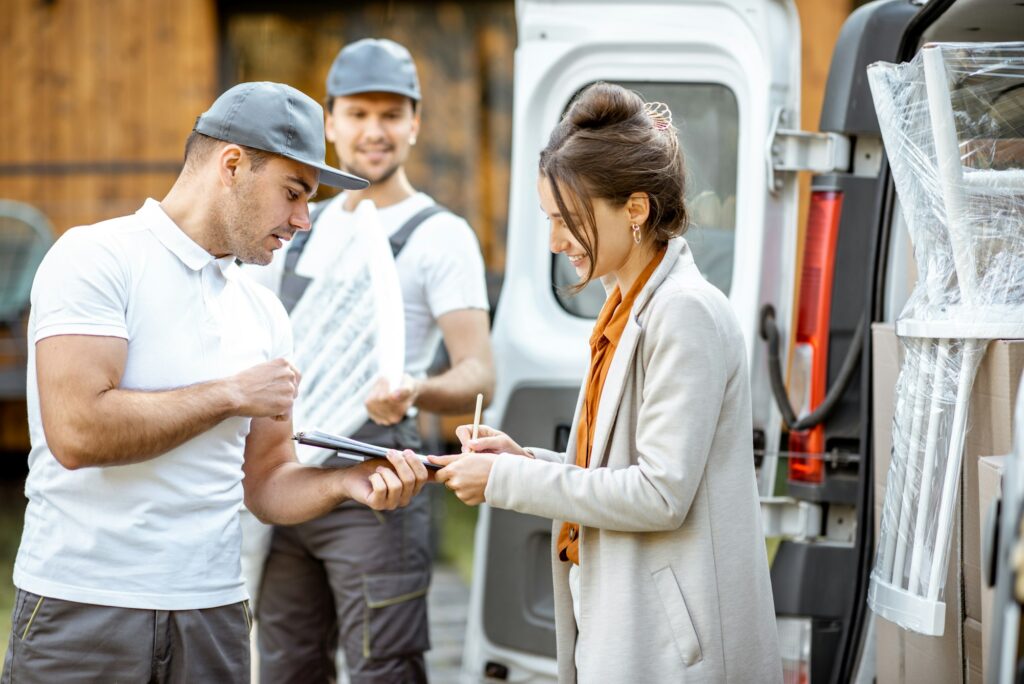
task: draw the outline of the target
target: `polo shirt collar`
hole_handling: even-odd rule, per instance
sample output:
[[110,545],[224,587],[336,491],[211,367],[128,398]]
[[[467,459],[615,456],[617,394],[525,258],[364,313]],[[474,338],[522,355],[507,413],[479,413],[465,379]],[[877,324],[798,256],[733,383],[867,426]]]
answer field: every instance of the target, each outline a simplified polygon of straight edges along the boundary
[[149,198],[139,210],[137,214],[166,248],[176,256],[189,268],[195,271],[199,271],[216,260],[222,272],[228,268],[233,260],[232,256],[216,258],[188,236],[166,213],[156,200]]
[[217,258],[215,260],[216,265],[223,274],[227,275],[228,270],[235,265],[236,257],[233,255],[228,255],[223,257]]

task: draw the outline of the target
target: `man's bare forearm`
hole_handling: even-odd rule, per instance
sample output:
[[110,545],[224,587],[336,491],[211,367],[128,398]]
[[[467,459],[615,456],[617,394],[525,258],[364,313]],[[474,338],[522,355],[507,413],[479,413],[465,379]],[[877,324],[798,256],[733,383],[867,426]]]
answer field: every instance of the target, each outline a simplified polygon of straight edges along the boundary
[[[77,408],[70,402],[58,409],[61,420],[44,427],[51,450],[61,463],[69,468],[122,465],[145,461],[161,455],[202,433],[234,414],[238,403],[227,381],[213,381],[171,390],[147,392],[114,388],[103,391],[87,406]],[[57,396],[54,401],[62,403]]]
[[454,414],[471,412],[475,409],[476,395],[481,392],[484,396],[484,406],[490,403],[494,388],[494,377],[493,366],[485,361],[475,358],[467,358],[444,373],[420,381],[416,402],[416,406],[424,410],[444,414]]
[[326,514],[348,498],[344,483],[345,475],[343,470],[314,467],[292,462],[281,464],[265,475],[259,486],[246,486],[246,507],[261,521],[269,524],[292,525],[308,521]]

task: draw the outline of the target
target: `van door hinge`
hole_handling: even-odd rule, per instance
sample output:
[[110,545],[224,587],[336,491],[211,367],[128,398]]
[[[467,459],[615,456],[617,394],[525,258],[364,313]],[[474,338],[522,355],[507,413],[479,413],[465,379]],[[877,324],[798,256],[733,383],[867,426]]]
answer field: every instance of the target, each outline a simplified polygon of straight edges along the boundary
[[851,157],[850,139],[845,136],[835,133],[817,133],[784,128],[791,116],[782,108],[778,108],[774,116],[768,139],[767,162],[769,191],[774,194],[782,190],[784,180],[782,174],[800,171],[809,171],[817,174],[849,170]]

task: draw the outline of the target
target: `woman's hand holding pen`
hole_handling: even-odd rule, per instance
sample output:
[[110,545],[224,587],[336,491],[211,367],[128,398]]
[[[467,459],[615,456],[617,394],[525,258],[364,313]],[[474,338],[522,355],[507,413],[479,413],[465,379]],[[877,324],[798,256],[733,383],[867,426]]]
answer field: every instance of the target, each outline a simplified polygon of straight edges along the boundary
[[509,453],[532,457],[524,448],[519,445],[506,434],[500,431],[485,425],[478,426],[478,436],[474,440],[472,435],[473,425],[460,425],[456,430],[456,435],[459,439],[462,446],[462,452],[489,453]]
[[461,425],[455,431],[462,445],[462,453],[448,456],[430,456],[430,461],[444,467],[435,473],[435,479],[454,492],[459,499],[469,505],[477,505],[485,501],[484,495],[491,471],[498,454],[509,453],[532,458],[532,455],[503,432],[484,425],[476,426],[477,436],[473,438],[474,425]]

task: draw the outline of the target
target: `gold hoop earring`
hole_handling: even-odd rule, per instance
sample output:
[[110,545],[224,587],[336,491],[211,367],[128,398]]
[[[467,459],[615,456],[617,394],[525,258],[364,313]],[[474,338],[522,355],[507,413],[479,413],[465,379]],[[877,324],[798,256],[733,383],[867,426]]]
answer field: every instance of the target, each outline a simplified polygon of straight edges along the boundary
[[641,242],[641,229],[639,225],[635,223],[631,224],[632,236],[634,243],[638,246]]

